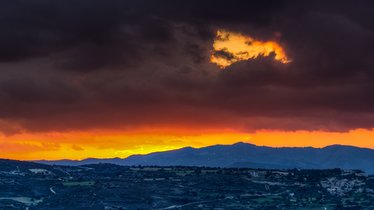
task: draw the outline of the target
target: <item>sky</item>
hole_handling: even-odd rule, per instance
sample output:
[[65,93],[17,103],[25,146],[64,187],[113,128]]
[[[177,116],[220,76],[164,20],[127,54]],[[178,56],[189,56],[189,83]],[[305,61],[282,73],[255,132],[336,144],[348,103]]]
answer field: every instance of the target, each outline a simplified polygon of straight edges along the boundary
[[126,157],[130,155],[175,149],[187,146],[200,147],[217,144],[231,144],[239,141],[278,147],[301,147],[305,146],[322,147],[333,144],[340,144],[374,148],[374,16],[374,2],[349,0],[314,1],[294,0],[229,1],[217,0],[162,0],[158,1],[148,0],[55,0],[3,0],[0,4],[0,157],[23,160],[101,157]]

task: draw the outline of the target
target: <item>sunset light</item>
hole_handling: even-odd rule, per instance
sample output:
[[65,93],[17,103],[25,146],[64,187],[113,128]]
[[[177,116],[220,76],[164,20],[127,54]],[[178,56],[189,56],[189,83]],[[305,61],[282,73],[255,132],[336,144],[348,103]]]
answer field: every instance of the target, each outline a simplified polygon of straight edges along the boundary
[[0,2],[0,209],[45,210],[177,210],[240,209],[247,210],[374,210],[374,1],[335,0],[325,1],[230,0],[116,0],[112,1],[94,0],[53,1],[49,0],[6,0]]
[[291,61],[287,56],[285,51],[277,42],[273,41],[263,41],[257,40],[249,36],[246,36],[239,33],[236,33],[223,30],[218,30],[216,37],[213,44],[213,49],[210,61],[216,64],[221,68],[227,67],[237,62],[256,58],[260,56],[269,56],[274,52],[274,59],[280,62],[285,64],[291,62]]

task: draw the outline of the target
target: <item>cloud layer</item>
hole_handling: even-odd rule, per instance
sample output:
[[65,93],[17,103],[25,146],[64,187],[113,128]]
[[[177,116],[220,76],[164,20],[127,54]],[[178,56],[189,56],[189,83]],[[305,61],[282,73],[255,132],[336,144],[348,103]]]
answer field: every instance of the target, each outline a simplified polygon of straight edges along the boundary
[[[115,0],[111,1],[87,0],[76,1],[10,0],[0,2],[0,121],[2,132],[11,134],[20,131],[55,131],[112,128],[132,129],[142,127],[185,127],[191,129],[218,129],[229,128],[247,131],[262,129],[344,131],[357,128],[374,128],[374,55],[373,18],[374,4],[370,1],[276,1],[203,1],[191,0],[187,1]],[[222,70],[209,61],[214,38],[218,29],[223,29],[253,36],[257,40],[275,40],[282,45],[293,62],[286,65],[274,61],[273,57],[261,57],[251,60],[238,62]]]

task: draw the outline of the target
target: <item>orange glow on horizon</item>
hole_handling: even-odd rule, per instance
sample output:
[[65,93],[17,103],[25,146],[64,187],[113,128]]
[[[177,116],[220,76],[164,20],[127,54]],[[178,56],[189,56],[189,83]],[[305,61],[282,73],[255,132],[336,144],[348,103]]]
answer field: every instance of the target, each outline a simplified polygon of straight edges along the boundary
[[240,141],[255,144],[261,146],[284,147],[304,147],[309,146],[318,147],[322,147],[334,144],[339,144],[370,148],[374,148],[374,143],[370,140],[374,138],[374,130],[357,129],[347,132],[302,131],[289,132],[283,131],[260,131],[252,133],[228,130],[223,132],[215,131],[201,133],[195,132],[165,133],[152,131],[137,133],[135,132],[131,133],[107,131],[65,132],[29,133],[18,134],[10,136],[0,135],[0,144],[1,158],[25,160],[33,160],[46,159],[50,160],[63,159],[82,159],[90,157],[103,158],[110,158],[117,157],[124,158],[134,154],[145,154],[154,152],[170,150],[190,146],[198,148],[218,144],[232,144]]
[[223,30],[218,30],[216,37],[213,44],[213,50],[210,61],[216,64],[221,68],[225,68],[237,62],[245,60],[254,59],[260,56],[268,56],[272,53],[276,54],[275,55],[274,59],[282,63],[289,63],[290,61],[287,56],[284,49],[276,42],[272,41],[260,41],[248,36],[245,36],[239,33],[235,33]]

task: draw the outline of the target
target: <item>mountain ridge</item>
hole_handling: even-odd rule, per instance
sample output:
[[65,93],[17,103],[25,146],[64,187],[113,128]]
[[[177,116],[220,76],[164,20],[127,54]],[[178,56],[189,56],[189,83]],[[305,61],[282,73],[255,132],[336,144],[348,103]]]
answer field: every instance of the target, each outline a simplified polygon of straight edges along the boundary
[[374,174],[374,151],[373,149],[337,144],[326,146],[321,148],[307,147],[279,147],[259,146],[249,143],[239,142],[229,145],[225,145],[219,144],[200,148],[186,147],[178,149],[161,152],[157,152],[141,155],[132,155],[126,158],[106,158],[102,159],[96,158],[89,158],[81,160],[66,160],[47,161],[45,160],[33,161],[38,163],[75,166],[80,165],[100,163],[108,163],[120,165],[167,166],[179,165],[184,166],[230,167],[268,168],[273,166],[276,169],[287,169],[291,168],[310,169],[326,169],[331,168],[354,169],[362,170],[370,174]]

